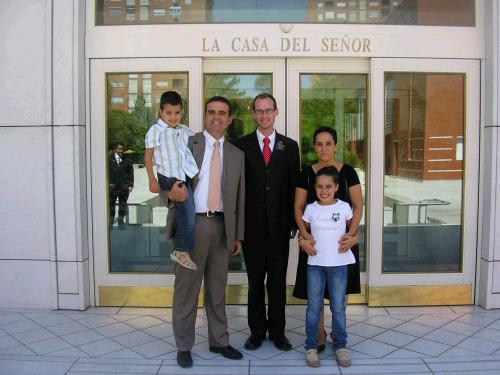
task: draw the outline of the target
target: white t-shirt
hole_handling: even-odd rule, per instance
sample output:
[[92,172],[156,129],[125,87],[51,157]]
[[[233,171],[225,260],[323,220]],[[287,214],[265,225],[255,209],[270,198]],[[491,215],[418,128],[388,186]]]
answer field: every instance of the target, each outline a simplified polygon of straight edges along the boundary
[[346,221],[352,218],[352,210],[348,203],[338,199],[336,203],[331,205],[321,205],[317,202],[307,205],[302,218],[306,222],[310,224],[311,232],[316,242],[315,247],[317,255],[308,257],[308,265],[331,266],[337,266],[351,264],[355,263],[355,259],[353,254],[350,249],[344,253],[339,253],[338,250],[340,246],[338,242],[342,236],[346,233]]

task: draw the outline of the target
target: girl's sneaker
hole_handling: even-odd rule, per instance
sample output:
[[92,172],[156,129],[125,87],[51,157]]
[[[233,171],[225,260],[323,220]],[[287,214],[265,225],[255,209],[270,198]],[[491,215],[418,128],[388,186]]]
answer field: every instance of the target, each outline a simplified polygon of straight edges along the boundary
[[351,361],[348,350],[345,348],[341,348],[336,351],[336,354],[338,365],[342,367],[350,367],[351,365]]
[[316,349],[311,348],[311,349],[306,350],[306,362],[308,366],[313,367],[320,367],[320,361]]

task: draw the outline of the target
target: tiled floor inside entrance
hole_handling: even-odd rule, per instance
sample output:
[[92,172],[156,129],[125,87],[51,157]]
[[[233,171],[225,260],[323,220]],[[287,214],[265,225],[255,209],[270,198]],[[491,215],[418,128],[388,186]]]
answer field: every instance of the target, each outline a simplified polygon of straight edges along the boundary
[[455,306],[388,308],[371,308],[361,305],[349,305],[348,310],[348,344],[353,364],[350,368],[337,367],[330,342],[321,356],[321,367],[315,369],[305,366],[303,343],[304,339],[305,306],[287,306],[287,336],[293,344],[293,351],[280,352],[268,341],[257,351],[245,351],[243,345],[249,334],[245,306],[227,306],[231,345],[243,351],[244,360],[230,361],[208,351],[207,324],[202,308],[198,313],[196,343],[193,349],[194,366],[190,369],[180,369],[175,362],[176,351],[171,322],[172,314],[171,309],[117,308],[91,308],[86,311],[8,310],[0,308],[0,374],[16,375],[139,374],[377,374],[500,374],[500,310],[487,311],[477,306]]

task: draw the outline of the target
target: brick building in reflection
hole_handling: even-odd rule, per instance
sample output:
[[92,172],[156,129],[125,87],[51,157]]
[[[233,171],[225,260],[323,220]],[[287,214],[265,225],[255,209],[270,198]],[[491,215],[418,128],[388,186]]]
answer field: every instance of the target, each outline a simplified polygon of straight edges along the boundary
[[422,180],[449,180],[462,179],[463,168],[464,122],[464,76],[460,74],[393,73],[389,73],[386,82],[385,164],[385,174]]
[[210,22],[207,18],[207,14],[211,14],[212,5],[212,1],[198,0],[182,0],[178,1],[168,0],[103,0],[96,2],[97,24],[112,25],[135,24],[157,24]]
[[[304,0],[304,18],[298,22],[317,23],[354,23],[420,25],[474,25],[474,2],[469,0],[337,0]],[[208,23],[213,21],[213,9],[218,0],[101,0],[96,2],[96,20],[98,25],[153,24],[185,23]],[[257,3],[245,2],[245,7],[240,8],[239,12],[254,11],[260,7]],[[290,6],[294,7],[294,3],[288,3],[284,0],[274,1],[276,10]],[[218,6],[223,7],[228,4],[222,3]],[[446,17],[441,16],[446,13]]]
[[168,90],[177,91],[186,101],[188,96],[188,74],[180,72],[176,73],[168,72],[170,73],[157,73],[153,74],[149,73],[111,74],[107,75],[108,93],[108,105],[113,109],[131,112],[135,106],[137,98],[144,100],[144,105],[149,108],[153,107],[158,104],[162,93]]
[[[354,1],[344,0],[308,0],[307,5],[307,22],[346,23],[395,24],[432,25],[437,24],[450,26],[459,24],[474,25],[474,3],[468,0],[358,0]],[[446,13],[446,17],[441,16]]]

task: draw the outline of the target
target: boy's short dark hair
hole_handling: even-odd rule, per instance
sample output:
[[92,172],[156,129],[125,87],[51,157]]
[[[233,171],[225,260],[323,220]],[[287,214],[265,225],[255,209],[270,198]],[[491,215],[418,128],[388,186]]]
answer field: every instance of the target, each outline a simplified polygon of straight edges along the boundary
[[232,116],[232,107],[230,101],[226,98],[222,96],[214,96],[207,100],[207,101],[205,104],[205,108],[204,113],[206,113],[208,104],[214,102],[220,102],[225,103],[228,107],[228,112],[229,116]]
[[277,103],[275,98],[271,94],[267,93],[261,93],[254,98],[252,102],[252,109],[254,113],[255,111],[255,104],[257,100],[264,99],[270,99],[273,103],[274,110],[278,109],[277,108]]
[[165,104],[169,104],[173,106],[177,105],[181,105],[182,108],[182,99],[180,95],[177,92],[173,91],[166,91],[161,95],[160,102],[160,110],[163,110],[163,108]]
[[336,146],[337,142],[337,133],[335,129],[328,126],[319,126],[314,132],[313,139],[313,143],[315,143],[317,135],[321,133],[327,133],[331,135]]
[[319,170],[318,171],[316,174],[316,179],[320,176],[331,176],[335,184],[338,184],[339,182],[339,174],[336,168],[332,166],[327,166],[329,167],[324,167]]

